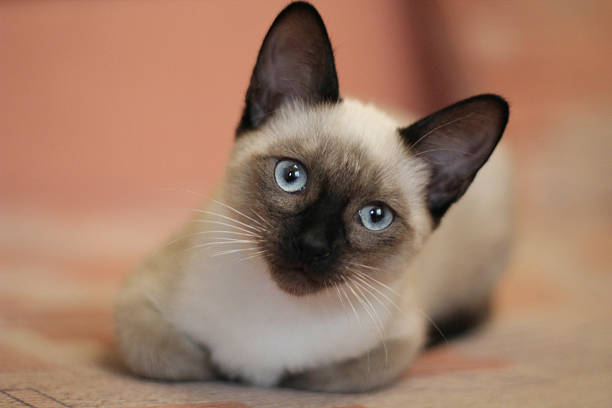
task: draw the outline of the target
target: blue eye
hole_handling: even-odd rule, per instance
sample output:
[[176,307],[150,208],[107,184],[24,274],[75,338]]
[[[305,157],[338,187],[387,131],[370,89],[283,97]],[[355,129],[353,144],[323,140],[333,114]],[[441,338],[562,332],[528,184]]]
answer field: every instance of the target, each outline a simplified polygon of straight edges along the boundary
[[360,209],[358,212],[362,225],[369,230],[378,231],[387,228],[393,221],[394,217],[393,213],[385,204],[369,204]]
[[275,179],[280,188],[287,192],[292,193],[302,190],[305,188],[307,180],[307,174],[303,165],[296,161],[290,160],[281,160],[276,164],[275,171]]

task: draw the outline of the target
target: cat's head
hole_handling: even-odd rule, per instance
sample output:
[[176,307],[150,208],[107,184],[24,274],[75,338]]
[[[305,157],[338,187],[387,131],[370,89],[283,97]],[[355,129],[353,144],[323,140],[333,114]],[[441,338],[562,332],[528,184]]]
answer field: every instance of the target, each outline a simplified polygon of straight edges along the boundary
[[270,28],[261,47],[246,96],[246,105],[237,132],[237,140],[228,169],[223,199],[257,225],[257,244],[273,278],[281,289],[294,295],[306,295],[340,283],[353,274],[375,273],[382,282],[396,279],[451,205],[461,197],[500,139],[508,119],[508,106],[502,98],[494,95],[481,95],[459,102],[410,125],[398,123],[374,107],[340,98],[333,53],[323,21],[315,9],[306,3],[293,3],[280,13]]

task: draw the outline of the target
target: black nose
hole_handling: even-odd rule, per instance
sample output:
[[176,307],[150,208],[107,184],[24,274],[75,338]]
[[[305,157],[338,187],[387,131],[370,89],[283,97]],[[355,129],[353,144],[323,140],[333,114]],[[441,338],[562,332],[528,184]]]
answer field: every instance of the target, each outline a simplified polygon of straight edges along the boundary
[[311,228],[301,233],[297,238],[297,248],[299,256],[303,262],[314,262],[322,260],[330,256],[332,249],[333,243],[332,241],[322,226],[319,227]]

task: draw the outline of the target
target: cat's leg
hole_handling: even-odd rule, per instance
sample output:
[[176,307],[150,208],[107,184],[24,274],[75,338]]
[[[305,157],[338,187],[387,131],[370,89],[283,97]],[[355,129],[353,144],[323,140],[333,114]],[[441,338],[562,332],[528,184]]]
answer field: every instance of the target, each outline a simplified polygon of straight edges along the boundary
[[295,374],[289,374],[281,381],[280,386],[313,391],[338,392],[362,392],[374,389],[387,384],[398,378],[408,367],[417,353],[422,347],[422,338],[406,338],[402,339],[389,340],[360,357]]
[[214,374],[208,351],[203,347],[194,343],[182,333],[176,330],[162,315],[151,298],[147,296],[145,291],[132,283],[120,293],[115,315],[116,333],[120,352],[129,369],[135,373],[149,378],[165,380],[201,380],[213,378]]
[[428,328],[428,335],[426,347],[432,347],[468,333],[476,329],[486,321],[490,315],[492,307],[492,303],[490,295],[477,300],[479,302],[472,302],[458,307],[444,315],[432,317],[431,322]]

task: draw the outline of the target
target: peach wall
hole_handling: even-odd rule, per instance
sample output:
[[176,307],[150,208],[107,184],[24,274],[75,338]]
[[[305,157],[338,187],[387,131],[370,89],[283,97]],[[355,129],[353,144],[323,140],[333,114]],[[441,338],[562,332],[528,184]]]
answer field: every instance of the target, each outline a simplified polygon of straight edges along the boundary
[[[253,1],[0,1],[0,206],[61,211],[183,206],[198,202],[187,190],[207,193],[222,172],[256,53],[269,24],[286,2],[281,0]],[[554,135],[573,117],[603,116],[612,104],[612,60],[609,49],[612,3],[604,1],[533,1],[493,2],[488,1],[314,0],[326,22],[335,48],[342,93],[423,112],[468,95],[485,91],[499,92],[509,98],[513,109],[506,139],[514,143],[525,166],[538,161],[538,153],[556,146]],[[574,143],[583,149],[594,132],[586,130]],[[599,167],[586,171],[586,179],[603,171]]]
[[[269,25],[286,1],[246,2],[158,1],[154,2],[94,1],[6,1],[0,4],[0,70],[1,88],[0,133],[2,138],[0,183],[5,204],[75,209],[87,209],[147,205],[169,205],[191,199],[183,192],[186,188],[206,192],[222,171],[242,106],[243,97],[260,43]],[[407,55],[407,29],[399,12],[404,7],[400,1],[343,1],[315,2],[325,18],[335,47],[342,91],[396,105],[409,106],[411,69]]]

